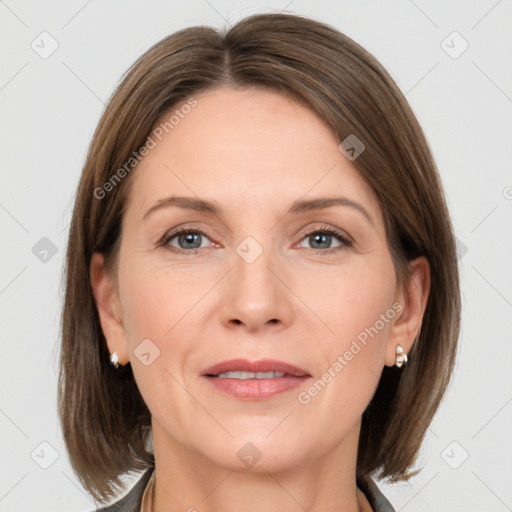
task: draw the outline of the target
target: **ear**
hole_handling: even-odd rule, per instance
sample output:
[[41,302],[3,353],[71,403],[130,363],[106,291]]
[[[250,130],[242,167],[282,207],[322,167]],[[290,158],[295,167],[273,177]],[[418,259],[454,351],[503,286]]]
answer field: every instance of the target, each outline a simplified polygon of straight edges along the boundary
[[399,312],[390,330],[387,342],[385,364],[388,366],[394,366],[396,359],[396,347],[400,344],[406,354],[410,351],[420,331],[425,310],[430,290],[430,267],[425,257],[421,257],[409,263],[410,275],[409,281],[397,290],[396,300],[396,304],[402,307],[395,310]]
[[128,363],[129,359],[127,346],[126,331],[123,324],[122,311],[119,298],[117,283],[114,277],[107,273],[104,266],[104,256],[100,253],[93,253],[90,268],[90,280],[93,293],[97,308],[103,333],[106,339],[110,354],[117,352],[119,359],[119,364],[124,365]]

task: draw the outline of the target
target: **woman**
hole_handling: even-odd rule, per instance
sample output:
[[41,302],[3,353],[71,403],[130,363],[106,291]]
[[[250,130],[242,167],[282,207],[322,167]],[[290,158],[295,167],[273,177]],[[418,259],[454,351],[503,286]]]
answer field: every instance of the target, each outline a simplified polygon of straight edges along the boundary
[[203,26],[182,30],[157,43],[132,66],[112,97],[96,130],[79,184],[69,237],[59,393],[60,417],[71,463],[86,490],[101,504],[115,498],[123,488],[121,476],[131,471],[147,470],[127,495],[108,510],[159,511],[230,510],[393,511],[372,478],[408,479],[424,435],[448,385],[456,351],[460,311],[458,275],[454,238],[438,174],[421,128],[399,89],[381,65],[353,40],[324,24],[295,15],[263,14],[245,18],[224,34]]

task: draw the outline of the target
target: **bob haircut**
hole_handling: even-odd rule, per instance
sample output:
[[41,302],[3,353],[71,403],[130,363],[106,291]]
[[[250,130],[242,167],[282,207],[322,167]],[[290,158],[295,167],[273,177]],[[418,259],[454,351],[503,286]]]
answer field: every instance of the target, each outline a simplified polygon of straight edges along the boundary
[[109,354],[91,287],[89,270],[93,252],[104,253],[107,271],[116,272],[123,215],[130,189],[130,175],[157,122],[179,104],[196,101],[193,94],[225,86],[266,88],[301,102],[317,114],[342,141],[353,134],[364,143],[365,149],[352,164],[377,195],[384,217],[387,240],[399,284],[408,285],[408,262],[423,255],[431,267],[431,287],[420,333],[414,344],[406,368],[384,367],[375,395],[363,414],[357,461],[357,477],[363,480],[372,474],[395,481],[408,479],[415,473],[409,470],[416,460],[422,440],[449,384],[456,354],[460,320],[460,291],[455,239],[436,166],[422,130],[403,94],[381,64],[361,46],[329,25],[297,15],[271,13],[249,16],[224,32],[203,26],[183,29],[159,41],[133,64],[111,97],[93,136],[77,191],[67,247],[58,397],[59,417],[71,464],[83,485],[96,501],[107,502],[125,487],[120,477],[131,471],[140,471],[154,466],[154,455],[150,449],[151,415],[139,391],[129,364],[115,371],[109,363]]

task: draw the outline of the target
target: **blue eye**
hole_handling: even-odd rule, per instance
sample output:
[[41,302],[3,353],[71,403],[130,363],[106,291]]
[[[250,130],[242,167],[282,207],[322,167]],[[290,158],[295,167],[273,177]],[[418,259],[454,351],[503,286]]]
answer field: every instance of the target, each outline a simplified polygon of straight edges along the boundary
[[[166,247],[175,252],[183,254],[196,254],[201,249],[210,246],[211,242],[210,238],[201,230],[193,229],[184,229],[166,234],[159,245]],[[346,234],[333,228],[325,227],[314,230],[304,234],[302,241],[309,240],[310,247],[299,246],[307,249],[314,250],[318,249],[322,252],[330,253],[343,248],[352,246],[353,242]],[[333,238],[338,241],[338,246],[332,247]]]
[[[347,235],[342,232],[332,228],[322,228],[305,234],[305,238],[302,240],[309,240],[311,247],[306,248],[313,249],[330,249],[335,250],[345,246],[353,246],[352,242]],[[334,237],[340,244],[331,248],[331,244]]]
[[[166,235],[162,241],[162,245],[168,245],[179,252],[195,253],[199,249],[208,246],[208,244],[202,246],[203,238],[209,240],[206,234],[199,230],[183,230],[170,234]],[[170,242],[176,239],[178,246],[174,245]]]

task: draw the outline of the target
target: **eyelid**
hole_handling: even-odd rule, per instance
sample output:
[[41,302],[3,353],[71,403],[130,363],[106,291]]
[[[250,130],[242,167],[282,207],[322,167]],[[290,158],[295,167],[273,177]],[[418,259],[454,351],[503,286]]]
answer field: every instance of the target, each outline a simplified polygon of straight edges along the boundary
[[[214,243],[217,243],[214,236],[211,235],[207,230],[193,226],[188,225],[184,224],[171,229],[164,234],[160,239],[158,245],[166,245],[172,239],[176,236],[184,233],[189,232],[199,233],[207,238]],[[195,250],[200,250],[199,249],[185,250],[182,251],[186,252],[191,252]],[[181,250],[178,248],[173,248],[179,251]]]
[[[301,230],[300,239],[293,247],[297,247],[306,237],[316,233],[324,233],[338,238],[341,246],[324,249],[302,248],[311,250],[318,253],[330,253],[345,247],[350,247],[354,245],[354,240],[347,232],[329,225],[318,225],[313,227]],[[203,247],[192,249],[182,249],[172,246],[168,246],[169,242],[177,236],[189,232],[198,233],[205,237],[215,244],[219,244],[211,234],[207,230],[196,227],[189,223],[185,223],[169,230],[161,238],[157,245],[159,247],[172,247],[170,250],[177,253],[186,254],[194,254],[208,247]]]
[[312,228],[301,231],[301,238],[298,243],[293,246],[300,249],[300,245],[304,239],[316,233],[321,233],[330,235],[338,239],[340,246],[322,249],[318,249],[307,247],[302,248],[321,256],[328,256],[337,254],[341,250],[354,247],[355,243],[354,239],[345,231],[328,225],[323,225],[319,226],[316,226]]
[[302,230],[300,234],[304,237],[318,232],[327,232],[334,235],[338,236],[344,239],[352,244],[354,243],[354,239],[344,230],[328,225],[321,225],[308,229]]

